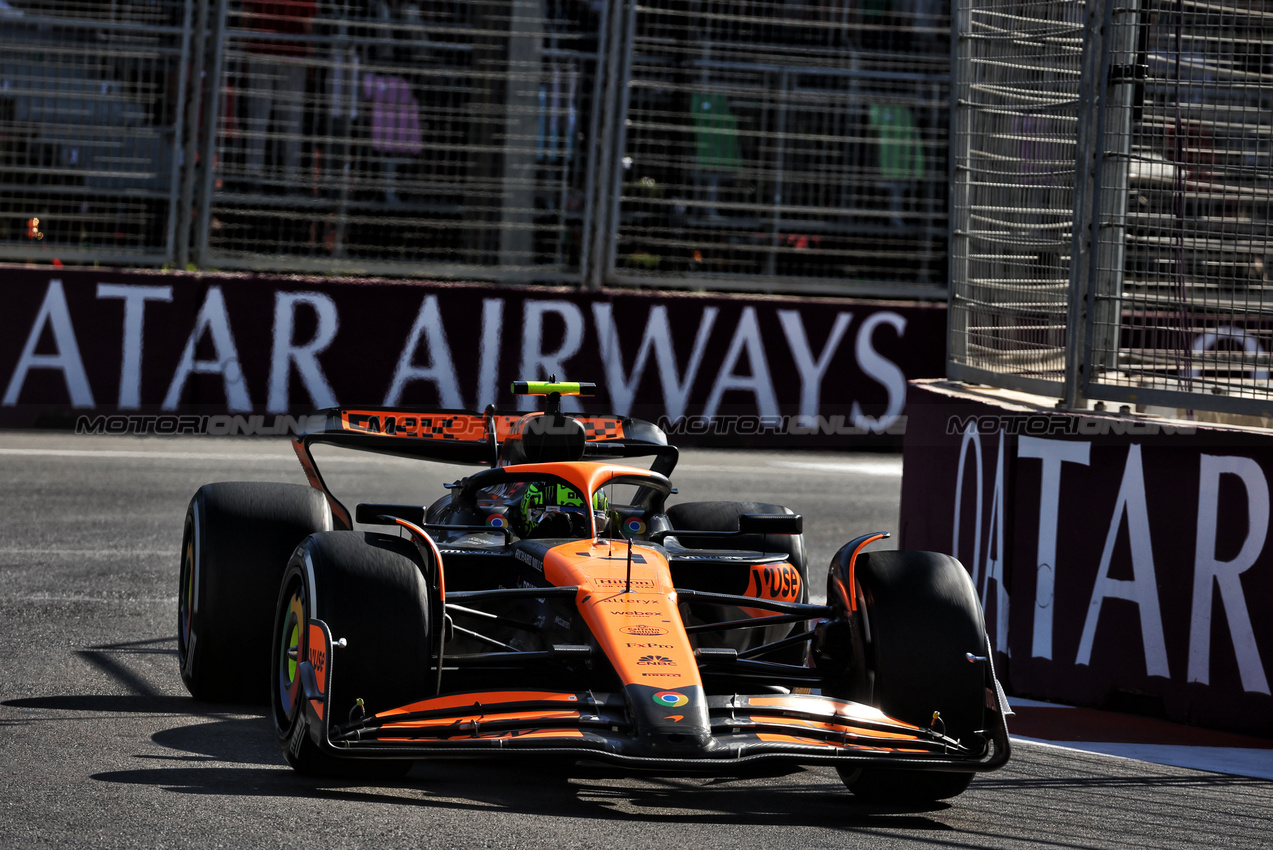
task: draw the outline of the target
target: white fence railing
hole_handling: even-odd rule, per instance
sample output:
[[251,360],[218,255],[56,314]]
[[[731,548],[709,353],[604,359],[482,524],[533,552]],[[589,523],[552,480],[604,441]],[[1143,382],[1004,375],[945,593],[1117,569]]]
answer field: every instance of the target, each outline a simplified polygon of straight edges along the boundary
[[955,377],[1055,395],[1073,407],[1088,399],[1135,406],[1214,410],[1269,416],[1273,390],[1269,379],[1273,353],[1273,14],[1259,0],[1088,0],[959,0],[955,15],[950,339],[948,372]]

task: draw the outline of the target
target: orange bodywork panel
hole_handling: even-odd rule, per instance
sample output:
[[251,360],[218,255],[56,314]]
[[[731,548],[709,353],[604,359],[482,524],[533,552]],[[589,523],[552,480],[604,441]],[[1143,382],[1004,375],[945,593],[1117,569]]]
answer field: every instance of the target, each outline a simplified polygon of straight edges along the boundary
[[[749,583],[744,595],[760,599],[767,599],[788,602],[799,602],[801,598],[802,581],[798,569],[787,561],[775,564],[754,565],[749,570]],[[740,609],[749,616],[756,618],[775,616],[779,612],[745,607]]]
[[[584,733],[578,730],[566,729],[532,729],[530,730],[523,730],[485,734],[481,733],[470,736],[473,740],[509,740],[516,739],[520,740],[552,738],[579,739],[584,738]],[[415,743],[417,739],[413,737],[396,738],[391,736],[380,736],[378,740],[389,742]]]
[[[487,420],[483,415],[463,412],[423,413],[405,411],[364,409],[342,409],[340,417],[341,429],[350,432],[421,439],[460,441],[474,441],[486,439]],[[617,417],[599,416],[595,417],[573,416],[583,427],[587,441],[622,440],[624,435],[622,420]],[[520,414],[497,414],[493,416],[496,440],[520,439],[522,421],[527,415]]]
[[698,668],[678,610],[677,595],[672,586],[667,562],[659,550],[619,540],[583,540],[555,546],[546,553],[543,568],[545,578],[555,586],[577,586],[576,606],[624,684],[640,684],[675,689],[701,685]]
[[316,696],[311,695],[310,702],[320,720],[324,719],[324,700],[328,678],[328,664],[330,648],[326,632],[318,625],[311,622],[308,626],[308,633],[306,643],[306,659],[313,667],[318,692]]
[[[463,413],[420,413],[384,410],[341,409],[340,425],[344,430],[353,432],[421,439],[472,441],[484,439],[486,434],[486,420],[482,415]],[[508,415],[494,416],[497,437],[505,437],[518,416]]]
[[[471,716],[461,717],[436,718],[396,722],[385,722],[381,728],[388,730],[401,729],[405,730],[412,729],[416,730],[433,729],[486,720],[498,715],[476,714]],[[579,712],[526,711],[513,713],[517,720],[532,724],[536,721],[555,720],[578,720],[580,716]]]
[[484,704],[469,694],[443,695],[384,712],[378,715],[390,723],[393,716],[432,710],[473,707],[473,717],[485,716],[490,710],[499,711],[499,704],[490,705],[489,699],[497,696],[500,703],[535,702],[561,702],[565,706],[578,701],[576,695],[553,691],[501,691],[496,694],[484,694],[489,703]]

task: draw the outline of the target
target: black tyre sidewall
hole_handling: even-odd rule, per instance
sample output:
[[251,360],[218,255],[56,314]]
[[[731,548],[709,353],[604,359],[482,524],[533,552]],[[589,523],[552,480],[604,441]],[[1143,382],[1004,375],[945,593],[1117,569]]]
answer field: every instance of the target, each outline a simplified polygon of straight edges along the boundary
[[280,681],[284,635],[292,592],[301,586],[304,616],[300,654],[303,658],[307,622],[318,618],[328,625],[334,641],[345,640],[346,646],[333,648],[331,659],[330,725],[346,723],[357,699],[363,699],[367,715],[404,705],[428,695],[431,637],[427,583],[420,567],[420,555],[411,542],[383,534],[336,530],[311,536],[293,554],[278,593],[271,649],[271,714],[288,763],[302,772],[323,775],[392,775],[409,768],[409,763],[344,761],[322,754],[307,737],[294,750],[287,745],[302,705],[299,699],[290,712],[283,711]]
[[[266,683],[270,661],[260,650],[270,635],[279,584],[293,549],[309,534],[329,530],[333,521],[324,495],[304,485],[252,482],[205,484],[191,500],[183,530],[178,609],[178,657],[182,680],[196,699],[223,702],[264,703],[268,698]],[[189,616],[188,637],[184,619]]]
[[947,735],[970,742],[972,733],[984,728],[985,672],[981,664],[969,663],[965,654],[983,655],[986,643],[983,615],[969,576],[957,559],[933,552],[887,551],[860,553],[855,570],[865,607],[868,636],[867,661],[874,673],[872,702],[888,715],[925,727],[931,723],[933,711],[939,711]]
[[[867,687],[870,702],[889,715],[925,728],[931,724],[934,710],[940,712],[944,733],[974,746],[973,733],[984,728],[986,673],[982,665],[969,663],[965,653],[984,654],[986,643],[983,614],[969,575],[957,559],[935,552],[883,551],[859,553],[855,568],[866,639]],[[966,790],[974,774],[970,772],[936,772],[881,768],[838,769],[842,779],[854,795],[871,802],[910,802],[948,799]]]

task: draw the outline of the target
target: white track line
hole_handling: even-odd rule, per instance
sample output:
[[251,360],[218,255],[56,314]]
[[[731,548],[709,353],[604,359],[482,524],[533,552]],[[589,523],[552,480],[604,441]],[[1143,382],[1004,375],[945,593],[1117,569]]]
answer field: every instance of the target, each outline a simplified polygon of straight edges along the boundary
[[119,604],[157,603],[162,604],[174,604],[178,601],[177,597],[109,597],[85,595],[61,595],[45,593],[21,593],[1,598],[7,601],[36,602],[57,602]]
[[137,557],[176,556],[180,547],[175,545],[171,548],[157,549],[80,549],[58,548],[6,547],[0,547],[0,556],[39,556],[68,557],[90,559]]
[[855,474],[879,476],[900,477],[903,469],[902,459],[882,461],[814,462],[788,461],[768,461],[767,465],[780,468],[836,474]]
[[[36,457],[114,459],[146,459],[200,461],[275,461],[297,463],[296,457],[291,454],[269,454],[257,452],[184,452],[162,451],[47,449],[24,448],[0,448],[0,455]],[[414,463],[411,459],[404,459],[381,457],[325,457],[320,463],[336,463],[383,464]]]
[[1273,781],[1273,750],[1226,747],[1116,743],[1108,742],[1072,742],[1058,743],[1040,739],[1012,736],[1012,742],[1089,753],[1105,757],[1148,762],[1197,770],[1236,775]]

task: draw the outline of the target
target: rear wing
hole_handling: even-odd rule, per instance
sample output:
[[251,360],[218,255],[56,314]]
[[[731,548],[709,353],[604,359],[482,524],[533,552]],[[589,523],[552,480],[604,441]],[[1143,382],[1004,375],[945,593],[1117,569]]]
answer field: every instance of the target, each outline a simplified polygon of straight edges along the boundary
[[[363,407],[321,409],[308,418],[309,426],[293,439],[293,447],[311,485],[325,494],[338,521],[352,529],[351,514],[328,490],[311,451],[314,445],[323,444],[413,459],[494,467],[500,465],[500,446],[508,441],[520,439],[525,414],[496,413],[492,405],[483,415],[466,411],[402,407],[367,408]],[[654,424],[641,420],[610,415],[581,415],[569,417],[581,425],[585,434],[584,458],[598,460],[650,456],[656,459],[650,468],[666,477],[674,468],[678,453],[676,448],[667,444],[665,433]]]

